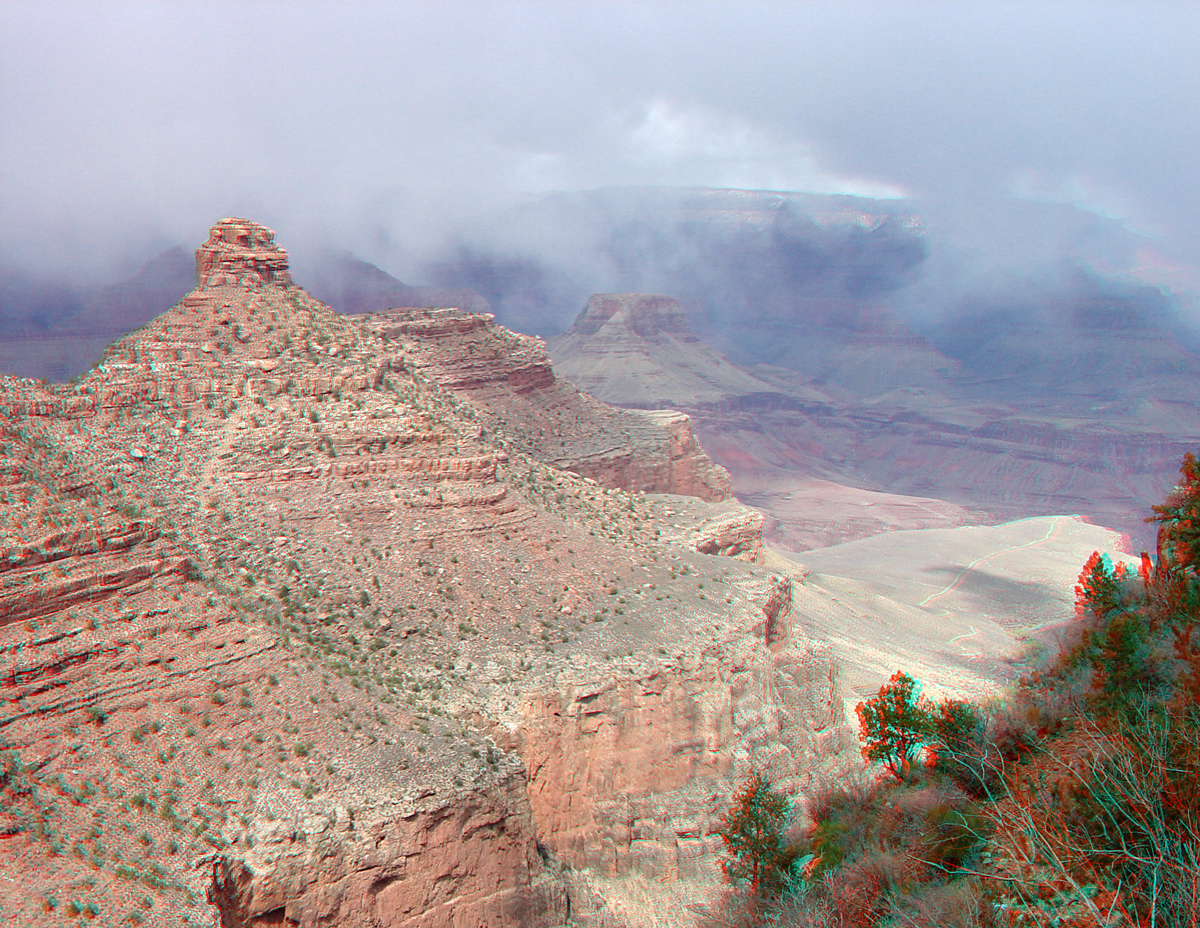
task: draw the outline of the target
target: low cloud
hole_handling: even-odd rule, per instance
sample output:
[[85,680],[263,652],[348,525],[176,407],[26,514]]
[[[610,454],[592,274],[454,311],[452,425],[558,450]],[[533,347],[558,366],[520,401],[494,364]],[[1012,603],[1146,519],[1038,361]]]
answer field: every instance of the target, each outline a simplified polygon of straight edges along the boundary
[[699,3],[643,2],[546,4],[457,0],[435,4],[158,2],[97,4],[12,1],[0,10],[0,264],[60,277],[113,279],[171,244],[195,245],[220,215],[244,214],[272,226],[299,258],[328,247],[347,249],[405,278],[467,241],[486,238],[497,215],[556,190],[574,192],[615,186],[736,187],[907,198],[943,228],[969,231],[963,253],[992,240],[1000,250],[1020,251],[1024,233],[1004,203],[1015,196],[1074,204],[1128,224],[1165,263],[1200,268],[1200,192],[1194,183],[1194,153],[1200,145],[1200,72],[1193,65],[1200,6],[1174,3]]

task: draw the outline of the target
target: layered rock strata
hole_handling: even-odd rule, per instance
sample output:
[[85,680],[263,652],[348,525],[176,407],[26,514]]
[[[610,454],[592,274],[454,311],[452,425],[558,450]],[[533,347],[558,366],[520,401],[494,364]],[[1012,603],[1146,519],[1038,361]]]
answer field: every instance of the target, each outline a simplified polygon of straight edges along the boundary
[[[76,383],[54,386],[10,379],[4,382],[0,582],[1,818],[0,907],[31,926],[57,924],[66,906],[131,918],[148,907],[161,925],[546,926],[564,924],[572,888],[545,859],[627,874],[699,875],[713,872],[713,822],[736,780],[753,762],[793,791],[805,789],[805,770],[836,760],[847,743],[826,655],[790,630],[789,580],[768,581],[755,558],[760,523],[736,504],[627,492],[545,463],[553,450],[610,482],[720,497],[721,485],[683,418],[616,411],[554,379],[540,346],[464,313],[411,313],[394,337],[340,316],[288,283],[286,257],[268,231],[240,220],[219,223],[198,258],[201,285],[165,314],[110,346],[100,364]],[[696,527],[669,522],[681,501]]]
[[464,313],[456,309],[397,309],[355,318],[403,347],[406,363],[482,410],[484,426],[516,448],[550,464],[627,491],[669,492],[718,501],[730,495],[728,475],[704,454],[684,417],[644,417],[606,405],[556,377],[542,340],[514,333],[495,324],[491,314]]
[[[505,532],[546,545],[537,510],[509,489],[505,455],[380,343],[289,285],[287,258],[268,230],[240,220],[219,222],[197,256],[199,287],[172,310],[109,348],[101,364],[76,384],[56,386],[6,379],[0,481],[4,501],[0,555],[0,661],[3,833],[22,842],[16,857],[0,841],[0,909],[31,925],[56,923],[64,908],[111,913],[115,922],[142,908],[138,895],[150,887],[161,924],[292,925],[556,925],[564,920],[565,895],[540,862],[520,762],[498,755],[485,763],[480,740],[451,718],[394,698],[403,674],[434,681],[448,648],[421,644],[445,635],[457,605],[461,623],[474,622],[460,578],[420,568],[387,571],[383,549],[424,552],[453,537],[459,553]],[[353,568],[371,536],[374,580]],[[496,601],[517,604],[525,593],[512,589]],[[410,614],[422,600],[431,605],[418,622]],[[394,627],[390,660],[378,654]],[[373,655],[375,675],[358,679]],[[390,611],[365,609],[371,596]]]
[[287,287],[291,285],[287,253],[274,242],[274,232],[258,224],[244,219],[231,218],[221,220],[212,229],[208,240],[196,250],[196,279],[199,287],[214,287],[226,285],[257,287],[268,285]]
[[209,899],[221,910],[223,924],[250,927],[283,924],[305,927],[330,925],[381,925],[426,928],[488,924],[512,926],[561,924],[566,915],[567,897],[564,886],[544,872],[537,855],[523,772],[516,762],[508,762],[503,775],[485,786],[444,795],[412,789],[404,797],[375,797],[372,801],[327,807],[294,820],[258,820],[251,849],[238,860],[214,856]]
[[529,697],[515,741],[528,769],[531,801],[542,841],[570,865],[610,877],[633,873],[652,879],[688,879],[714,875],[721,845],[715,829],[727,804],[729,786],[753,769],[765,773],[778,788],[800,797],[816,777],[855,765],[857,740],[846,724],[840,691],[831,670],[830,653],[793,628],[791,579],[777,578],[764,590],[759,590],[731,624],[718,629],[713,641],[634,674],[579,681]]

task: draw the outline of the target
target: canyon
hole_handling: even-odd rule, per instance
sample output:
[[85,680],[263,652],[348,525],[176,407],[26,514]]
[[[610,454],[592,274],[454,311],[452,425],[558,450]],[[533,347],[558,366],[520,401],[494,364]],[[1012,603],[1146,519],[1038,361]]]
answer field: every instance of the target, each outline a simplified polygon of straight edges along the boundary
[[[1074,513],[1123,532],[1132,548],[1152,545],[1143,514],[1173,481],[1177,463],[1200,439],[1200,406],[1190,385],[1200,373],[1200,360],[1172,339],[1124,316],[1110,320],[1122,332],[1078,336],[1074,349],[1056,349],[1037,363],[1011,339],[1007,350],[1016,372],[998,366],[972,380],[955,371],[956,365],[883,311],[839,315],[791,340],[790,368],[761,363],[743,369],[698,340],[679,301],[653,294],[596,294],[568,331],[548,342],[557,368],[613,404],[668,409],[688,415],[707,452],[730,472],[737,498],[767,514],[766,538],[781,549],[801,552],[897,529],[993,523],[1035,515]],[[1042,374],[1057,378],[1040,385],[1022,381]],[[1092,322],[1105,307],[1090,307]]]
[[[0,854],[0,909],[32,926],[78,912],[159,924],[561,925],[573,891],[561,868],[605,861],[603,873],[714,867],[712,824],[734,777],[757,762],[790,779],[853,752],[825,653],[785,631],[792,581],[758,565],[758,517],[727,499],[729,485],[697,446],[685,419],[614,411],[556,380],[539,346],[468,313],[342,318],[289,283],[287,256],[261,225],[225,219],[197,252],[198,287],[173,308],[109,347],[99,365],[70,385],[4,378],[4,567],[0,578],[5,818]],[[573,441],[556,457],[617,486],[538,460],[536,435],[550,422]],[[672,500],[689,498],[698,508],[685,540],[661,540]],[[463,369],[448,364],[465,336],[493,361]],[[703,795],[689,818],[676,814]]]
[[[541,340],[506,330],[484,311],[395,307],[351,316],[337,313],[292,283],[289,258],[269,229],[245,219],[223,219],[196,252],[197,287],[165,312],[109,345],[97,365],[69,383],[0,379],[0,695],[0,912],[34,927],[79,914],[153,925],[627,926],[649,923],[629,901],[632,886],[678,926],[719,886],[717,822],[735,785],[755,768],[796,799],[862,765],[848,710],[904,661],[936,692],[986,696],[1014,677],[1037,638],[1069,609],[1069,587],[1090,550],[1119,552],[1117,534],[1074,518],[967,528],[968,510],[862,492],[858,508],[901,505],[870,529],[936,526],[947,535],[895,532],[828,549],[839,536],[809,531],[826,549],[786,556],[762,543],[776,521],[732,498],[730,476],[706,454],[711,418],[773,403],[794,415],[785,391],[739,392],[776,374],[729,371],[712,406],[653,410],[613,408],[564,379]],[[657,299],[642,334],[674,339],[678,356],[700,351],[671,301]],[[610,334],[619,315],[638,336],[638,300],[597,301],[584,315]]]
[[[771,543],[798,552],[887,530],[997,522],[1026,516],[1074,513],[1121,531],[1134,551],[1153,543],[1142,516],[1172,483],[1179,458],[1200,438],[1200,412],[1192,389],[1200,371],[1199,339],[1183,313],[1186,298],[1111,268],[1104,257],[1132,247],[1129,230],[1077,209],[1027,204],[1011,207],[1039,258],[1000,274],[963,268],[963,230],[945,227],[931,203],[746,190],[615,188],[542,198],[493,217],[487,230],[464,231],[417,271],[431,286],[409,285],[344,252],[309,253],[302,277],[328,306],[356,317],[403,312],[407,338],[446,347],[427,373],[483,397],[489,388],[470,385],[472,361],[453,352],[512,352],[524,359],[504,376],[546,378],[549,365],[535,358],[537,338],[500,344],[477,319],[471,332],[431,334],[442,322],[413,320],[427,306],[545,334],[560,378],[528,390],[563,393],[562,380],[623,409],[681,415],[719,469],[688,476],[688,461],[666,462],[661,450],[638,472],[662,432],[630,417],[606,422],[575,449],[516,381],[488,427],[506,429],[542,459],[614,485],[663,486],[678,469],[677,489],[708,481],[713,499],[729,493],[768,514],[764,530]],[[194,269],[186,250],[174,247],[123,283],[88,292],[22,278],[0,278],[0,369],[60,380],[82,372],[102,345],[178,302]],[[1091,243],[1058,261],[1056,243]],[[561,396],[548,405],[574,416]]]

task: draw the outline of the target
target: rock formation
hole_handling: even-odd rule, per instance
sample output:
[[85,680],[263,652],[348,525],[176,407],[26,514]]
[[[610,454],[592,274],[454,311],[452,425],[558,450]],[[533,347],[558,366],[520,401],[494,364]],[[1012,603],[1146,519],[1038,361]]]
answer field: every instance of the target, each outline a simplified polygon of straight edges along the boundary
[[[289,283],[286,255],[268,230],[244,220],[222,220],[196,256],[200,286],[162,316],[108,347],[100,364],[72,385],[3,380],[0,575],[0,751],[3,762],[0,909],[29,925],[58,924],[64,912],[145,913],[163,925],[559,925],[578,886],[544,863],[536,845],[573,863],[589,820],[605,842],[606,873],[649,872],[659,865],[712,873],[712,817],[751,755],[785,778],[843,755],[846,744],[828,689],[828,659],[786,632],[785,582],[744,561],[758,552],[755,515],[728,501],[712,514],[710,535],[676,539],[667,498],[645,496],[641,487],[722,497],[728,488],[696,443],[686,418],[615,411],[556,379],[539,344],[464,313],[407,314],[409,330],[383,336],[381,322],[342,318]],[[671,774],[648,793],[626,779],[646,741],[677,746],[652,759]],[[552,466],[558,424],[558,455],[614,486]],[[785,699],[785,678],[803,664],[812,680]],[[588,734],[586,704],[604,710],[598,741]],[[575,761],[546,763],[556,744],[578,746]],[[583,789],[574,762],[593,766],[597,776]],[[580,721],[555,728],[553,705]],[[773,745],[782,731],[788,760]]]
[[255,288],[271,284],[285,288],[291,285],[286,252],[275,243],[273,231],[244,219],[230,218],[221,220],[212,229],[208,240],[196,250],[196,280],[201,288],[230,285]]
[[544,842],[569,864],[611,877],[634,872],[655,881],[710,875],[721,844],[714,830],[726,804],[725,783],[759,769],[783,790],[800,794],[817,776],[855,764],[852,747],[857,743],[844,718],[841,693],[830,673],[830,654],[791,629],[791,580],[777,578],[731,625],[715,629],[712,642],[688,648],[673,660],[635,674],[571,681],[555,690],[532,696],[515,739],[529,772],[531,800]]
[[735,366],[702,343],[690,330],[681,305],[672,297],[650,294],[594,294],[568,331],[548,341],[558,372],[600,400],[628,407],[693,406],[726,402],[732,397],[776,394],[778,389]]
[[491,924],[508,925],[560,924],[567,912],[564,886],[545,872],[538,858],[523,769],[514,758],[506,763],[503,774],[485,787],[440,795],[412,789],[406,795],[324,809],[292,822],[256,820],[252,845],[241,861],[214,856],[209,898],[220,909],[224,924],[261,925],[401,925],[428,928],[445,925]]
[[670,492],[718,501],[729,496],[728,475],[703,453],[685,416],[649,417],[605,405],[557,377],[540,339],[514,333],[495,324],[491,315],[466,313],[453,309],[398,309],[355,318],[402,347],[406,361],[426,376],[479,408],[484,426],[510,446],[553,465],[627,491]]

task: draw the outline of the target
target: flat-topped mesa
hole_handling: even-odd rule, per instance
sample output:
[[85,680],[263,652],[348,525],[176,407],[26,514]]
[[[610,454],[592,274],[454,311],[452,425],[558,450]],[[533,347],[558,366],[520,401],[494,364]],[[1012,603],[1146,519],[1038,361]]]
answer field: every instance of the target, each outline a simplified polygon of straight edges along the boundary
[[639,293],[603,293],[592,295],[572,326],[573,330],[585,336],[594,335],[610,324],[620,325],[636,335],[647,338],[666,334],[685,341],[697,340],[688,325],[681,304],[674,298],[666,295]]
[[267,285],[289,288],[292,284],[289,272],[287,252],[275,243],[273,231],[255,222],[239,218],[223,218],[211,228],[208,240],[196,250],[196,275],[199,288],[238,285],[256,288]]

